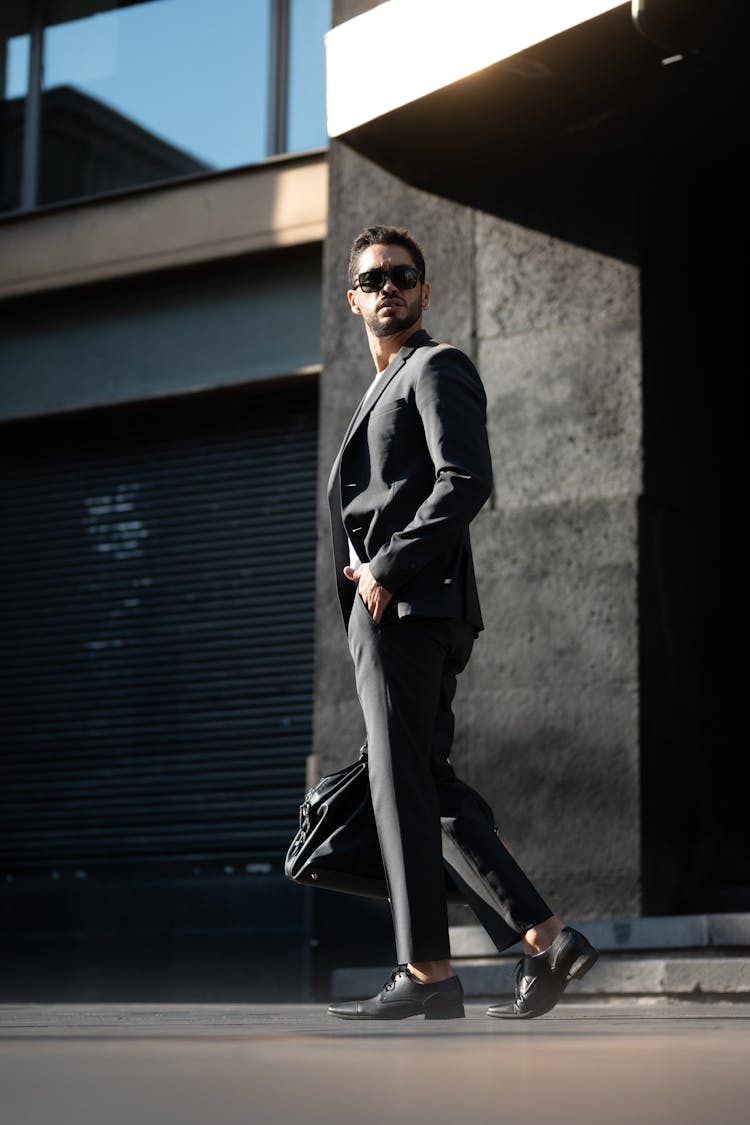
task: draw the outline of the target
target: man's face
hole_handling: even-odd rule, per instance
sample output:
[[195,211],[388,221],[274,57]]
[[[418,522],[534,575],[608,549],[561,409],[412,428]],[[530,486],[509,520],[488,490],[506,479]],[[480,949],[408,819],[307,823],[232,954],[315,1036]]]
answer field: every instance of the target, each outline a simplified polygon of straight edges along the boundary
[[[364,318],[368,332],[377,337],[387,337],[421,325],[421,319],[429,298],[429,284],[418,282],[416,288],[399,290],[388,277],[379,291],[371,293],[364,293],[360,286],[349,290],[347,295],[352,311]],[[407,249],[399,245],[383,245],[378,244],[366,248],[360,255],[357,266],[358,274],[377,268],[388,270],[396,266],[414,267],[415,263]]]

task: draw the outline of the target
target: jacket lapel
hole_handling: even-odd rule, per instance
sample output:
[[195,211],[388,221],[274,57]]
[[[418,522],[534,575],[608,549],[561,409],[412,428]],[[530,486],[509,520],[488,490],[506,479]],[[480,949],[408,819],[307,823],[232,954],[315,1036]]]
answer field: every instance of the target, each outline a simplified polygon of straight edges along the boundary
[[380,377],[375,388],[371,393],[369,388],[360,402],[353,416],[341,446],[341,453],[363,421],[372,410],[392,380],[419,346],[425,341],[430,339],[429,334],[424,330],[420,330],[411,337],[407,344],[401,348],[390,364],[391,370],[385,370]]
[[343,452],[356,431],[371,411],[391,381],[401,369],[407,360],[422,343],[430,339],[429,334],[424,330],[420,330],[411,337],[407,344],[402,347],[391,362],[391,371],[386,369],[379,379],[376,388],[370,393],[369,386],[354,412],[332,467],[329,479],[329,495],[333,488],[336,475],[339,470]]

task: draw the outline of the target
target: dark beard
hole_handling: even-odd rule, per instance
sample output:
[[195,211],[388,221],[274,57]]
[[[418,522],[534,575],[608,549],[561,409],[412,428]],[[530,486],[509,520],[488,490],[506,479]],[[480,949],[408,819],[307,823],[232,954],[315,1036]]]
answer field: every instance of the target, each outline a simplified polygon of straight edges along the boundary
[[419,318],[421,310],[417,309],[405,312],[402,316],[392,317],[386,322],[382,322],[375,317],[367,318],[365,322],[372,335],[382,338],[397,334],[409,328],[416,323]]

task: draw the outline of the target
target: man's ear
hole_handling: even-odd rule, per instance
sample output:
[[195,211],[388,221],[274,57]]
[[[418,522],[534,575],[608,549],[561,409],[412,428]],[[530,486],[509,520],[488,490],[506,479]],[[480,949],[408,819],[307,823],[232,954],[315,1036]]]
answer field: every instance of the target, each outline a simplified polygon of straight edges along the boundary
[[357,298],[358,295],[356,290],[350,290],[346,292],[351,311],[355,315],[362,315]]
[[422,309],[425,310],[429,307],[430,290],[430,284],[425,282],[422,289]]

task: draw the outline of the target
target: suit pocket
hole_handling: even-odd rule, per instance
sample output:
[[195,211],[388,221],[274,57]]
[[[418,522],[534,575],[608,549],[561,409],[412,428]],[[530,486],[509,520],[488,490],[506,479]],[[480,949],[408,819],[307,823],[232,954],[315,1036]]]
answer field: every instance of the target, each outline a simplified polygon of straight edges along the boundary
[[405,409],[408,405],[406,398],[399,398],[383,404],[379,403],[373,409],[370,414],[370,419],[373,421],[383,419],[389,415]]
[[370,463],[386,482],[405,475],[404,458],[408,457],[413,447],[414,410],[405,399],[399,399],[380,405],[370,413],[367,428],[367,439],[370,456]]
[[388,426],[397,421],[398,416],[408,409],[408,404],[405,398],[395,398],[392,402],[383,404],[380,403],[370,411],[370,426],[375,427],[379,430],[383,426]]

